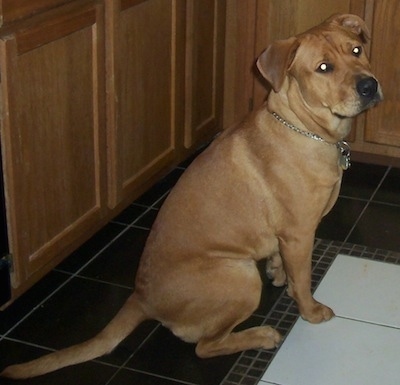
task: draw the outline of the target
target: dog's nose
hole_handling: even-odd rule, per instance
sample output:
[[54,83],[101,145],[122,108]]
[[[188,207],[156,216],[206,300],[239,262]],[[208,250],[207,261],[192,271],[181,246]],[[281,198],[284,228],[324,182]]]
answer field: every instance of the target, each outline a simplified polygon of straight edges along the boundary
[[371,99],[376,95],[378,88],[378,84],[377,80],[372,77],[367,77],[358,81],[356,88],[359,95],[363,98],[367,99]]

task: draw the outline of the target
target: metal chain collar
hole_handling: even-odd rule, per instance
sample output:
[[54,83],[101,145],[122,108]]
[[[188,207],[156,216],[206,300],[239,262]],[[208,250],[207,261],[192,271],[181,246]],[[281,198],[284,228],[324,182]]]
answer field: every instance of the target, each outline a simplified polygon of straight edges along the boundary
[[312,139],[323,143],[329,145],[334,146],[338,149],[339,153],[339,163],[343,170],[347,170],[351,165],[350,160],[350,147],[346,141],[340,141],[336,143],[331,143],[327,141],[318,135],[314,133],[302,130],[288,122],[276,113],[272,112],[273,117],[278,120],[281,124],[300,134]]

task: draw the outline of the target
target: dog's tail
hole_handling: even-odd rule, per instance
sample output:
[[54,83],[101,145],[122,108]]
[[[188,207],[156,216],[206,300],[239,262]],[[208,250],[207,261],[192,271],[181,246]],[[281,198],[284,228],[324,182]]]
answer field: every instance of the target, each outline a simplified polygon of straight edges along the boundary
[[80,344],[46,355],[42,357],[26,363],[9,366],[0,373],[0,376],[15,379],[24,379],[41,375],[60,369],[67,366],[73,365],[94,359],[105,354],[109,353],[143,321],[148,318],[145,314],[134,293],[127,301],[111,322],[97,335],[93,338]]

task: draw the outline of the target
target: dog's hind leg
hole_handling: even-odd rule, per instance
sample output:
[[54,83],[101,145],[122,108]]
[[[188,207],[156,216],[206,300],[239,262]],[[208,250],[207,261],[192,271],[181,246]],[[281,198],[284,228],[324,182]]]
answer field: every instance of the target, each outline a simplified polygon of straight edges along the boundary
[[231,354],[245,350],[252,349],[272,349],[278,346],[282,338],[280,334],[276,330],[269,326],[260,326],[247,329],[242,331],[229,333],[218,338],[210,339],[204,338],[199,341],[196,347],[196,354],[202,358],[207,358],[215,356]]
[[213,306],[210,306],[211,300],[209,296],[209,309],[213,309],[213,313],[208,314],[207,321],[198,326],[204,331],[197,342],[196,353],[199,357],[204,358],[222,355],[226,355],[250,349],[272,349],[278,346],[281,340],[281,336],[278,331],[269,326],[262,326],[254,327],[239,331],[233,331],[235,327],[245,320],[249,318],[258,307],[261,295],[262,282],[257,269],[256,265],[245,261],[240,262],[236,261],[235,266],[230,263],[226,265],[224,270],[229,269],[230,273],[229,279],[230,283],[228,290],[216,290],[223,280],[222,276],[213,282],[208,284],[214,294],[212,298]]

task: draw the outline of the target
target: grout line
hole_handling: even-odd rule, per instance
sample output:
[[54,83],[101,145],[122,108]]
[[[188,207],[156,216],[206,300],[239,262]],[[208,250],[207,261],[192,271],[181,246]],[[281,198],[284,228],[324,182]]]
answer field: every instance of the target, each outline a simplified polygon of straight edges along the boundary
[[374,200],[373,203],[377,203],[383,206],[396,207],[400,207],[400,204],[398,203],[392,203],[378,200]]
[[183,380],[182,380],[175,378],[169,377],[155,373],[142,370],[138,369],[128,368],[120,368],[106,383],[105,385],[109,385],[119,372],[123,370],[127,370],[131,372],[134,372],[146,375],[147,376],[165,380],[166,380],[172,384],[183,385],[198,385],[198,383],[196,382],[190,382]]
[[374,192],[372,194],[370,198],[369,202],[371,202],[379,189],[383,183],[383,182],[392,168],[392,166],[388,166],[387,170],[386,171],[378,185]]
[[131,227],[140,228],[146,230],[150,230],[150,228],[145,227],[136,225],[136,224],[140,219],[153,210],[155,210],[159,211],[159,208],[155,206],[166,197],[170,192],[170,190],[169,190],[166,192],[157,199],[152,205],[148,207],[148,209],[134,220],[127,226]]
[[161,200],[169,194],[172,188],[170,189],[160,196],[161,197],[157,199],[150,207],[151,208],[159,210],[158,209],[156,206]]
[[132,202],[130,206],[138,206],[143,208],[147,208],[151,206],[140,203],[136,203],[136,201],[135,201],[133,202]]
[[24,341],[19,339],[3,336],[2,340],[21,344],[36,348],[44,350],[48,352],[47,354],[50,353],[54,352],[58,349],[51,348],[46,346],[44,346],[27,341]]
[[[129,290],[130,290],[131,293],[134,289],[134,287],[120,284],[95,278],[81,275],[76,275],[75,278],[78,278],[84,280],[101,284],[110,285],[108,286],[116,287]],[[134,282],[134,279],[132,279],[132,282]]]
[[[135,228],[149,231],[151,229],[148,227],[142,226],[131,223],[131,224],[122,223],[122,222],[113,221],[112,223],[115,224],[125,226],[123,227]],[[136,222],[136,219],[133,221]],[[156,209],[152,209],[150,210],[154,210]]]
[[[398,326],[389,325],[371,321],[354,318],[348,316],[340,315],[335,314],[335,318],[338,318],[354,322],[362,323],[384,328],[398,330],[400,329],[400,325]],[[385,262],[378,262],[381,263],[387,263]]]
[[143,206],[141,207],[146,208],[144,212],[135,217],[131,222],[127,223],[121,222],[114,220],[110,221],[113,223],[114,223],[128,227],[132,226],[135,223],[139,220],[149,212],[153,209],[153,205],[149,206]]

